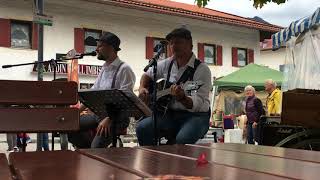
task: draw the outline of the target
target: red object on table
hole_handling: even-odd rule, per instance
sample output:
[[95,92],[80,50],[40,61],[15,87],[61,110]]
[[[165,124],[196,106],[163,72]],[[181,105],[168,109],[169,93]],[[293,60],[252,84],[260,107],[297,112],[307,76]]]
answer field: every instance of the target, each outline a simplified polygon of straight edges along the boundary
[[206,158],[206,154],[205,153],[201,153],[197,160],[197,166],[200,166],[208,164],[208,160]]

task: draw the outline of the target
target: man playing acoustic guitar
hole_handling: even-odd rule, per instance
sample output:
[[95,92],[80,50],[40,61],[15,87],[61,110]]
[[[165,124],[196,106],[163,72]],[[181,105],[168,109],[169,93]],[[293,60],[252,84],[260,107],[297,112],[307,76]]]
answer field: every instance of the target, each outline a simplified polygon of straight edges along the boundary
[[[177,28],[167,35],[166,38],[169,42],[169,46],[173,52],[173,56],[159,62],[158,61],[157,79],[165,78],[171,84],[170,89],[172,98],[168,106],[168,110],[165,114],[161,113],[157,114],[158,120],[158,127],[160,131],[166,131],[171,132],[175,138],[175,143],[180,144],[192,144],[205,135],[209,127],[210,112],[209,103],[210,105],[209,94],[212,86],[211,81],[211,73],[207,65],[196,58],[192,51],[193,46],[191,32],[185,28]],[[140,145],[153,145],[154,132],[152,118],[148,117],[140,121],[137,126],[136,131],[138,139]],[[152,68],[149,69],[141,78],[139,90],[139,95],[144,101],[149,95],[149,88],[150,82],[154,80],[153,75]],[[186,92],[181,85],[188,81],[202,82],[203,84],[199,89]]]

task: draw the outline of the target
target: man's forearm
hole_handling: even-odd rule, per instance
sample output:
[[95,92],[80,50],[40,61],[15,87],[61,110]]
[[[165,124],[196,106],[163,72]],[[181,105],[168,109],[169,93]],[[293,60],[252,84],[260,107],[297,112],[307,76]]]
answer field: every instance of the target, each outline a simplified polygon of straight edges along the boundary
[[86,106],[82,104],[81,103],[79,110],[80,113],[86,109]]
[[193,101],[191,97],[186,96],[182,99],[178,101],[181,102],[186,108],[191,109],[193,108]]

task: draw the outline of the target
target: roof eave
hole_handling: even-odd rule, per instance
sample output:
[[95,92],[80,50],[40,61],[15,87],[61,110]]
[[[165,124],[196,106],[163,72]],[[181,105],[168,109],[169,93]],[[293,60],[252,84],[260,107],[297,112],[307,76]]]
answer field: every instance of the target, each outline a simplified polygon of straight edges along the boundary
[[139,10],[156,13],[165,14],[189,18],[213,22],[221,24],[225,24],[230,25],[256,29],[256,30],[272,32],[277,32],[281,30],[281,27],[273,25],[269,25],[261,23],[256,22],[258,23],[245,24],[246,22],[224,17],[215,16],[197,12],[194,12],[182,9],[169,7],[165,6],[155,5],[153,4],[135,1],[121,0],[112,0],[108,1],[96,0],[84,0],[86,1],[103,4],[127,8],[133,8]]

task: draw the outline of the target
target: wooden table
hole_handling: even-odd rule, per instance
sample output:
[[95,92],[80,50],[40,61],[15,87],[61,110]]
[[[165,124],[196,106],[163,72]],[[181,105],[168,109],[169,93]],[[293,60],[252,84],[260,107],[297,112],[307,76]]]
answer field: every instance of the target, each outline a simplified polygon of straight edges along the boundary
[[280,157],[288,159],[292,159],[304,161],[308,161],[318,163],[320,163],[320,156],[319,152],[315,151],[308,151],[296,149],[284,148],[280,147],[264,146],[260,146],[244,144],[224,143],[214,143],[210,144],[203,144],[187,145],[190,146],[201,146],[214,149],[226,150],[231,151],[245,153],[249,153],[253,154],[269,156]]
[[[244,179],[263,180],[304,179],[319,179],[320,171],[320,162],[319,160],[320,152],[316,152],[272,147],[257,146],[237,144],[204,144],[200,145],[181,145],[150,147],[122,148],[94,149],[80,149],[75,152],[69,151],[11,153],[9,156],[9,162],[13,167],[16,176],[20,180],[40,180],[44,179],[51,180],[55,179],[62,180],[83,180],[88,179],[92,180],[113,179],[127,180],[136,179],[141,179],[161,175],[173,175],[194,176],[201,177],[205,179],[224,180]],[[200,154],[206,154],[206,159],[209,163],[198,165],[197,160]]]
[[192,147],[188,146],[184,146],[163,146],[157,147],[135,148],[98,149],[90,149],[80,150],[80,153],[117,167],[140,175],[149,177],[159,175],[165,175],[169,174],[189,176],[198,176],[210,179],[240,179],[244,177],[251,179],[273,179],[275,180],[286,179],[286,178],[268,173],[260,172],[240,167],[238,167],[211,162],[202,166],[198,166],[196,161],[199,154],[199,152],[192,151]]
[[96,180],[119,179],[127,180],[136,179],[141,179],[141,176],[128,172],[93,159],[76,152],[70,151],[53,151],[49,152],[34,152],[14,153],[10,153],[9,158],[9,162],[14,168],[16,175],[19,180],[90,180]]
[[11,174],[9,168],[7,159],[5,154],[1,153],[0,156],[0,179],[3,180],[11,180]]
[[[173,146],[147,147],[139,147],[142,149],[155,153],[164,154],[172,156],[185,157],[197,158],[201,153],[206,153],[208,161],[212,164],[218,164],[238,168],[249,170],[252,172],[256,172],[268,174],[280,177],[283,177],[295,179],[319,179],[320,163],[304,161],[300,160],[295,160],[282,157],[277,157],[243,152],[239,152],[209,148],[198,146],[190,146],[177,145]],[[318,151],[318,157],[320,154]],[[259,147],[257,150],[259,151]]]

